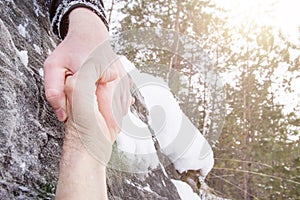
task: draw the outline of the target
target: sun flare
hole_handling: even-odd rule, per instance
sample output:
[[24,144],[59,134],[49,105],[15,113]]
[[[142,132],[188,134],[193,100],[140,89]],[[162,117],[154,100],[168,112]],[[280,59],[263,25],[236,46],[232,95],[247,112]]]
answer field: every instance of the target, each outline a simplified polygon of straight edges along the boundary
[[281,30],[283,34],[290,38],[293,41],[299,41],[300,14],[299,10],[300,6],[300,0],[263,0],[265,1],[257,0],[214,0],[213,2],[227,10],[229,15],[229,23],[235,26],[251,22],[251,21],[256,23],[259,25],[267,25],[272,26],[277,29]]

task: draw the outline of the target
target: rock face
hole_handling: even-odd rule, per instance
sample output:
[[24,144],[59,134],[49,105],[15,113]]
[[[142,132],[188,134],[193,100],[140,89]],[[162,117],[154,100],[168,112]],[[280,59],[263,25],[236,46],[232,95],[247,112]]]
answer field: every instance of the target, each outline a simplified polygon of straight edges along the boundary
[[[50,107],[44,98],[43,81],[43,63],[49,53],[53,50],[57,43],[56,37],[50,31],[47,9],[43,6],[44,0],[23,1],[19,0],[1,0],[0,5],[0,92],[0,172],[0,199],[53,199],[57,180],[60,155],[63,137],[63,125],[57,121]],[[110,199],[180,199],[175,187],[169,178],[165,176],[162,169],[158,168],[145,174],[135,174],[123,172],[108,168],[108,186]],[[114,158],[119,159],[117,153]]]
[[33,4],[26,1],[0,1],[1,16],[0,23],[0,89],[1,93],[0,98],[1,113],[0,118],[0,158],[1,173],[0,184],[0,199],[22,199],[52,197],[54,193],[63,134],[63,126],[57,122],[44,98],[42,72],[43,61],[47,55],[49,49],[53,49],[55,44],[49,35],[49,24],[46,18],[46,14],[39,12],[46,9]]

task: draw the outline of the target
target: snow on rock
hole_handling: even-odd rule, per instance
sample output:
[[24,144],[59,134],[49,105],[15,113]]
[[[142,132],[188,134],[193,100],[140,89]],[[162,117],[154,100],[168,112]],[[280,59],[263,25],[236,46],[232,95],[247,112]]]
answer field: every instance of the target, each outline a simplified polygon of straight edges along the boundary
[[[136,84],[144,98],[147,106],[150,112],[150,123],[155,132],[163,153],[172,161],[176,169],[181,172],[189,170],[196,170],[201,169],[202,175],[206,176],[212,168],[214,164],[213,152],[210,146],[204,137],[181,110],[178,103],[172,94],[166,83],[161,79],[138,71],[133,64],[124,57],[122,57],[121,60],[124,66]],[[144,159],[144,166],[146,170],[150,166],[157,166],[158,162],[153,142],[151,138],[151,134],[144,123],[135,116],[129,112],[123,121],[122,130],[117,139],[118,149],[126,154],[134,154],[132,162],[136,159]]]
[[45,17],[45,15],[41,10],[40,6],[38,5],[36,0],[33,0],[34,11],[37,17],[39,17],[41,15],[43,17]]
[[23,65],[27,67],[28,65],[28,52],[26,50],[22,50],[20,51],[16,50],[19,57]]
[[44,77],[44,72],[43,68],[39,68],[38,72],[41,77]]
[[148,184],[144,187],[143,188],[143,189],[149,192],[153,192],[149,186],[149,184]]
[[19,26],[17,28],[21,36],[25,38],[27,33],[26,28],[21,24],[19,24]]
[[171,182],[172,180],[172,182],[175,186],[178,192],[181,199],[184,200],[200,200],[200,198],[197,194],[193,192],[192,188],[186,183],[182,181],[172,179]]
[[34,44],[33,45],[34,49],[37,53],[41,55],[42,54],[42,50],[41,49],[38,45]]
[[[5,1],[0,1],[0,10],[5,11],[0,17],[0,79],[1,96],[0,101],[1,108],[0,111],[0,130],[1,134],[0,149],[0,172],[1,176],[0,187],[0,199],[50,199],[54,197],[53,192],[48,192],[42,188],[55,188],[57,178],[58,166],[60,154],[60,142],[62,139],[63,127],[56,120],[44,98],[44,94],[41,88],[43,84],[41,77],[33,75],[37,70],[41,61],[42,57],[32,50],[32,43],[39,43],[41,38],[36,37],[29,41],[24,38],[18,31],[18,24],[23,24],[25,18],[27,18],[23,11],[29,14],[32,13],[30,7],[30,2],[26,1],[20,1],[16,4]],[[28,28],[28,33],[32,33],[33,24],[39,27],[46,27],[47,17],[45,20],[39,19]],[[48,37],[43,37],[43,44],[46,48],[49,43]],[[41,34],[47,34],[45,30],[41,28]],[[48,135],[54,136],[51,139]]]

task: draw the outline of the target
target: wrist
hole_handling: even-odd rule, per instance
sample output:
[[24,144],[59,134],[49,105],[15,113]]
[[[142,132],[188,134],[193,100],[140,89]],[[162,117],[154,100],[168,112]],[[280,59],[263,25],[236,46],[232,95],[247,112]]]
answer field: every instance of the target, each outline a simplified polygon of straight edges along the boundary
[[69,24],[68,31],[67,35],[75,35],[84,41],[92,41],[100,43],[108,39],[109,37],[108,31],[105,25],[98,15],[86,8],[80,7],[71,11],[69,15]]
[[[110,134],[108,129],[107,129],[105,124],[94,122],[98,128],[95,132],[95,127],[89,130],[87,130],[83,127],[77,124],[75,124],[68,119],[66,123],[65,133],[63,147],[63,151],[66,156],[70,158],[74,156],[77,157],[82,157],[90,160],[93,165],[97,165],[99,167],[106,167],[108,162],[109,162],[112,151],[112,143],[109,139]],[[90,127],[94,125],[92,125],[87,124],[83,125]]]
[[62,151],[62,162],[64,163],[68,163],[74,165],[81,162],[85,163],[89,163],[90,166],[93,166],[105,171],[106,165],[101,162],[100,162],[94,158],[86,148],[82,142],[80,137],[76,131],[66,129]]

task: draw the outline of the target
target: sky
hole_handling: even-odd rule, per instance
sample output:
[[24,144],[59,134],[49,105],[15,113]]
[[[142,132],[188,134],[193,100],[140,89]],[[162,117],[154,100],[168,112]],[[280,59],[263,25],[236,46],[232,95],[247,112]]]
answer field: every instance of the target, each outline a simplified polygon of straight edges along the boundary
[[232,15],[231,23],[238,25],[239,23],[243,23],[247,20],[252,19],[261,24],[266,25],[270,25],[281,30],[284,34],[290,40],[294,42],[300,47],[299,40],[300,36],[300,32],[299,28],[300,24],[300,14],[299,10],[300,6],[300,0],[211,0],[216,4],[230,11],[231,17]]
[[[233,16],[231,22],[234,23],[243,23],[244,18],[252,18],[261,23],[270,24],[275,27],[279,28],[287,37],[294,41],[299,40],[300,36],[299,30],[300,22],[300,14],[299,10],[300,6],[300,0],[211,0],[212,3],[215,3],[221,7],[228,9]],[[107,9],[111,7],[112,0],[106,0],[104,2]],[[113,18],[116,18],[120,13],[113,12]],[[120,3],[116,3],[117,7],[121,5]]]

